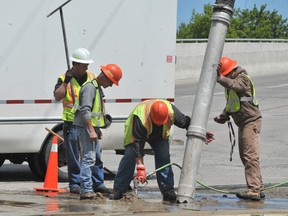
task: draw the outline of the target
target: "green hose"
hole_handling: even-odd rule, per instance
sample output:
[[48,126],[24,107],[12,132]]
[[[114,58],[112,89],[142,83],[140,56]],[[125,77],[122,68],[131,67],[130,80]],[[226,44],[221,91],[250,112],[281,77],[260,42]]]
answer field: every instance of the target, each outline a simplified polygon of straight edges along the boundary
[[288,181],[286,181],[281,183],[280,183],[267,187],[262,190],[264,191],[269,190],[283,185],[288,184]]
[[[220,193],[229,194],[235,194],[239,192],[234,192],[222,190],[217,189],[210,186],[204,184],[198,181],[196,181],[198,184],[204,187]],[[181,169],[183,168],[179,165],[175,163],[171,163],[173,162],[169,163],[159,168],[148,174],[147,175],[146,177],[148,178],[157,172],[169,166],[175,165],[176,166]],[[272,189],[283,185],[288,184],[288,181],[287,181],[280,183],[267,187],[264,189],[262,190],[264,191]]]
[[239,192],[233,192],[227,191],[216,189],[207,185],[204,184],[198,181],[196,181],[197,183],[204,187],[212,190],[220,193],[229,194],[235,194]]

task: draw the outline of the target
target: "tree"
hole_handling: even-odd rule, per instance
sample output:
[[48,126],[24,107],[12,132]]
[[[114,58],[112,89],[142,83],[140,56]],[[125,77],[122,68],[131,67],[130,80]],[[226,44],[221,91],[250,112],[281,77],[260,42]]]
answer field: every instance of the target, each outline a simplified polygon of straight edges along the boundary
[[177,38],[208,38],[210,27],[210,21],[213,10],[212,6],[209,4],[205,5],[204,6],[204,14],[202,14],[196,13],[194,9],[192,11],[192,15],[190,21],[187,25],[183,23],[181,23],[177,32]]
[[[271,12],[266,9],[266,4],[261,6],[259,10],[257,8],[255,4],[252,10],[244,9],[235,9],[231,21],[227,34],[227,38],[256,38],[283,39],[288,38],[288,26],[287,19],[283,19],[281,15],[275,10]],[[213,12],[213,8],[209,3],[204,6],[204,14],[200,14],[195,12],[195,10],[192,11],[192,15],[190,21],[187,25],[183,23],[179,26],[177,33],[177,38],[208,38],[211,22],[211,16]]]
[[288,28],[287,19],[283,19],[281,15],[277,15],[279,14],[275,10],[271,12],[266,10],[266,4],[261,6],[259,11],[255,5],[252,10],[245,9],[241,11],[241,10],[237,9],[234,14],[231,20],[231,24],[228,31],[227,36],[229,38],[267,38],[271,39],[276,38],[287,38],[287,32]]

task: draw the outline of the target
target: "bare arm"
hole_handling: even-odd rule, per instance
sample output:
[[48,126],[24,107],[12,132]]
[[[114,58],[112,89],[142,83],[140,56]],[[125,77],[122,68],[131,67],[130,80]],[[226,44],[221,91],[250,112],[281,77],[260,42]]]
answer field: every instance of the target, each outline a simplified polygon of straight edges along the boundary
[[55,100],[59,101],[63,98],[65,97],[66,93],[66,88],[68,84],[63,82],[54,92],[54,96]]
[[136,159],[135,160],[137,165],[144,165],[144,158],[142,157],[136,157]]
[[91,119],[86,119],[85,122],[87,128],[90,136],[91,140],[96,141],[98,138],[97,133],[96,133],[91,121]]
[[66,90],[67,86],[72,78],[73,78],[73,67],[71,70],[67,70],[65,74],[65,77],[64,82],[60,79],[58,79],[58,81],[55,87],[54,94],[54,98],[58,101],[59,101],[63,98],[64,98],[66,94]]

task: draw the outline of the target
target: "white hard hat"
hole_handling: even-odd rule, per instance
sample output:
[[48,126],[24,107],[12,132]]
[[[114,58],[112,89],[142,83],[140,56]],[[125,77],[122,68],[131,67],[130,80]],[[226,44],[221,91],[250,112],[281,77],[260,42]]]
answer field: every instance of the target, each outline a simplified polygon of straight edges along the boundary
[[83,48],[79,48],[77,49],[76,49],[70,58],[71,61],[74,62],[80,63],[87,64],[93,63],[93,60],[90,59],[90,53],[87,49]]

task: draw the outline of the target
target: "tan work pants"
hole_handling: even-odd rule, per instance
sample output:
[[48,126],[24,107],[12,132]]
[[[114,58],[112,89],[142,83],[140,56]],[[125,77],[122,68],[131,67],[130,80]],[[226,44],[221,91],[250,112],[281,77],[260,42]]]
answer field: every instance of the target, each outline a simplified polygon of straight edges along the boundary
[[259,192],[264,187],[263,185],[261,173],[259,157],[260,153],[260,140],[261,122],[261,118],[253,122],[251,122],[244,126],[238,128],[239,149],[240,157],[244,166],[246,182],[248,190],[254,192]]

